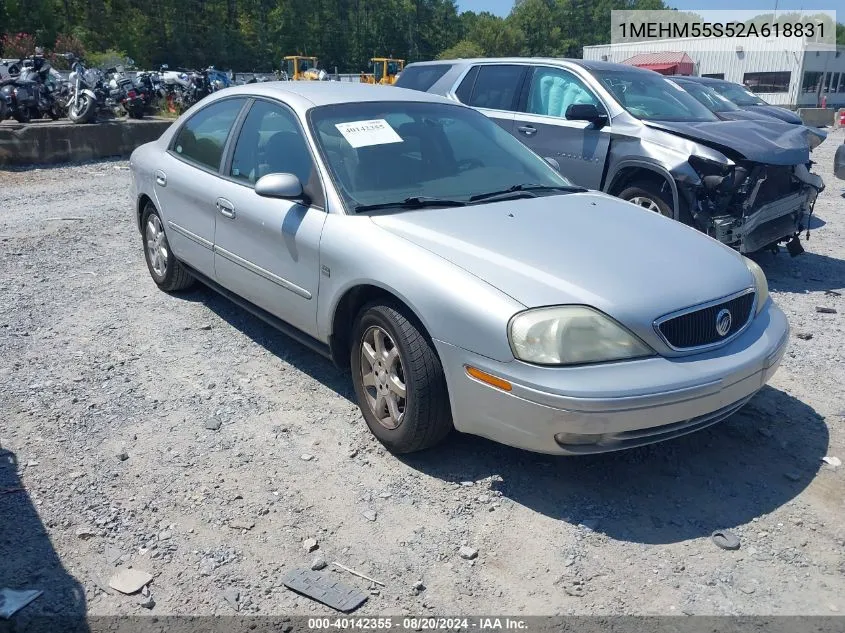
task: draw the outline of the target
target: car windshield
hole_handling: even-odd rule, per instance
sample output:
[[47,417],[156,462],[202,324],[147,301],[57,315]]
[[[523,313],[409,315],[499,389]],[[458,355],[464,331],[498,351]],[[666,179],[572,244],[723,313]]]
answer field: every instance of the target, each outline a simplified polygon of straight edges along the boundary
[[656,73],[631,70],[602,70],[592,72],[612,94],[619,104],[635,117],[642,120],[696,122],[718,120],[715,115],[679,86]]
[[734,103],[739,106],[769,105],[763,100],[746,88],[737,84],[723,83],[713,85],[714,90]]
[[675,81],[679,85],[703,105],[713,112],[717,113],[722,112],[730,112],[740,110],[740,108],[723,96],[711,88],[694,82],[684,81]]
[[440,103],[390,101],[338,104],[318,107],[309,111],[309,121],[316,143],[350,212],[373,206],[400,208],[410,201],[417,201],[417,206],[457,206],[493,198],[494,194],[553,195],[571,190],[572,185],[544,160],[532,152],[484,115],[463,106]]

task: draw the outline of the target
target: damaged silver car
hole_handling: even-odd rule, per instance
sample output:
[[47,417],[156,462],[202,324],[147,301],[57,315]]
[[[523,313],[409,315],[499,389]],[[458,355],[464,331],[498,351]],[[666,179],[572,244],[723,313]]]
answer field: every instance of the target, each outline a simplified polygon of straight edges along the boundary
[[606,192],[688,224],[745,254],[785,243],[792,255],[802,252],[798,234],[807,229],[817,195],[825,186],[820,177],[810,172],[810,147],[816,144],[809,129],[803,126],[776,126],[756,121],[723,121],[675,83],[654,72],[620,64],[582,60],[510,58],[425,62],[408,65],[396,85],[440,94],[477,108],[536,152],[557,164],[561,172],[576,184]]

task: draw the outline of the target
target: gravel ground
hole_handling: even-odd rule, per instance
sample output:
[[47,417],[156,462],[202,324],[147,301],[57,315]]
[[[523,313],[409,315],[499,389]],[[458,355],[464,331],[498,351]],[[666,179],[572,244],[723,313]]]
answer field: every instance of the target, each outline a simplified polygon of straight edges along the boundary
[[[468,436],[454,436],[443,448],[399,459],[385,452],[370,435],[355,405],[348,375],[204,288],[175,298],[157,290],[148,276],[132,214],[126,161],[0,173],[0,585],[41,589],[45,593],[20,614],[152,614],[321,613],[326,609],[283,588],[280,577],[292,567],[310,567],[315,558],[340,562],[386,584],[382,588],[340,570],[327,572],[370,595],[358,614],[430,613],[591,614],[826,614],[845,611],[845,465],[835,468],[821,461],[827,455],[845,458],[843,337],[844,297],[845,264],[842,182],[832,178],[832,153],[844,137],[840,130],[813,153],[828,187],[818,200],[811,239],[803,256],[761,254],[774,296],[794,327],[789,351],[771,384],[729,421],[675,441],[622,453],[580,458],[554,458],[522,452]],[[107,587],[112,573],[129,566],[151,573],[151,598],[121,595]],[[738,551],[719,550],[708,537],[716,529],[731,529],[742,541]],[[461,557],[462,545],[478,551],[474,560]],[[303,541],[316,538],[319,548],[310,553]],[[817,305],[838,309],[836,314],[817,313]]]

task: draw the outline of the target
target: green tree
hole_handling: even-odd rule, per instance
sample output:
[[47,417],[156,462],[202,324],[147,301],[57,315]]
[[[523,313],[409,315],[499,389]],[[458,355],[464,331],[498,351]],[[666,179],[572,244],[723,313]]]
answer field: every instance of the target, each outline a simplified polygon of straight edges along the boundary
[[484,57],[484,51],[475,42],[465,39],[446,49],[437,55],[437,59],[462,59]]

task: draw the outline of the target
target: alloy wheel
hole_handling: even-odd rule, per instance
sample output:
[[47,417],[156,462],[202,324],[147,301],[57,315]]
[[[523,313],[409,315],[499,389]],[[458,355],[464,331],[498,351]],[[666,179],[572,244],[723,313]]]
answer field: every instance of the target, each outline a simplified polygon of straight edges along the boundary
[[361,378],[368,405],[378,422],[387,430],[394,430],[402,424],[407,406],[407,391],[401,357],[398,348],[388,333],[379,326],[373,326],[366,331],[363,337],[360,350],[361,356]]
[[628,201],[632,203],[642,207],[650,211],[660,213],[661,211],[659,207],[656,202],[652,199],[647,197],[641,196],[636,196],[629,199]]
[[152,213],[147,220],[146,231],[146,244],[149,261],[152,268],[156,275],[163,278],[167,271],[168,253],[163,228],[159,217]]

